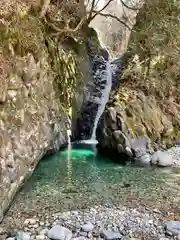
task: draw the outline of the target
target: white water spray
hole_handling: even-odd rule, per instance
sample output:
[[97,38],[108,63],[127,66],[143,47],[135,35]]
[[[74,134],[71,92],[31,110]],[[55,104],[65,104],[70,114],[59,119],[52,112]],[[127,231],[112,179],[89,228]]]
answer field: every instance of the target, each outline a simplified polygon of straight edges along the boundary
[[109,99],[109,95],[111,90],[112,84],[112,72],[111,63],[107,61],[106,64],[106,70],[103,70],[102,73],[102,81],[106,80],[106,85],[104,89],[102,90],[102,94],[101,98],[97,98],[96,102],[99,104],[98,109],[96,117],[94,123],[93,130],[90,141],[92,141],[96,140],[96,131],[98,123],[99,120],[105,109],[106,103],[107,103]]

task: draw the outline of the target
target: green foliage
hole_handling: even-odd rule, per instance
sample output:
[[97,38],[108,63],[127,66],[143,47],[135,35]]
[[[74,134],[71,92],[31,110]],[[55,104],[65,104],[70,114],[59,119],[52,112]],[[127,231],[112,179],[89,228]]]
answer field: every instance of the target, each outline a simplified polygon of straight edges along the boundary
[[177,86],[180,76],[180,58],[179,54],[180,50],[180,0],[174,0],[170,1],[168,0],[146,0],[144,7],[140,11],[137,19],[137,23],[131,36],[130,42],[129,51],[133,51],[138,59],[129,67],[130,74],[125,76],[131,80],[135,82],[139,81],[139,86],[145,89],[148,94],[155,93],[160,97],[168,97],[172,89],[171,90],[170,86],[178,87]]

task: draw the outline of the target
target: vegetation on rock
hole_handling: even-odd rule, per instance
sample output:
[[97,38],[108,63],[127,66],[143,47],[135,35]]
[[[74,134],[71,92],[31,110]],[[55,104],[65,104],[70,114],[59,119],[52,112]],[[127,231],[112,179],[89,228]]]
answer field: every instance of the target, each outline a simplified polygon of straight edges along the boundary
[[[146,127],[151,118],[154,123],[156,117],[152,114],[149,114],[151,110],[155,112],[158,110],[158,120],[161,126],[165,130],[156,130],[152,135],[153,129],[146,129],[146,133],[152,140],[169,144],[180,138],[180,133],[179,129],[180,123],[180,117],[179,113],[180,107],[180,83],[179,79],[180,59],[179,55],[180,45],[180,20],[178,16],[180,15],[180,1],[156,0],[152,1],[146,0],[137,17],[137,22],[133,29],[129,42],[128,53],[131,56],[120,80],[119,87],[116,92],[112,97],[113,104],[123,106],[125,102],[127,112],[128,111],[133,116],[127,116],[131,123],[129,127],[136,135],[144,135],[142,126]],[[138,101],[143,99],[144,105],[143,109],[146,110],[145,105],[154,98],[154,103],[149,105],[151,109],[147,114],[141,113],[138,117],[135,110],[137,108],[141,108],[141,104],[139,105]],[[168,128],[170,121],[174,127],[172,133],[172,127]],[[165,118],[168,124],[163,123]],[[141,131],[137,132],[137,126]],[[168,138],[166,135],[166,130],[168,133]],[[130,106],[131,104],[135,105],[134,107]],[[127,99],[123,96],[126,95]]]

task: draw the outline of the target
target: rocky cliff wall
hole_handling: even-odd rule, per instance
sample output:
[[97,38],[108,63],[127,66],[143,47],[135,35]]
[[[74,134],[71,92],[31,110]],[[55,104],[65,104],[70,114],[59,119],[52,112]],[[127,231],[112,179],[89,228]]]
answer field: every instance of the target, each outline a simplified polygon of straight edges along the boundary
[[[179,35],[176,30],[179,25],[179,21],[176,16],[180,13],[179,5],[175,1],[172,5],[167,1],[161,1],[157,0],[153,2],[147,0],[137,17],[137,22],[133,29],[127,50],[127,54],[130,58],[124,68],[123,73],[119,79],[117,89],[111,93],[110,100],[101,123],[101,130],[99,133],[99,139],[100,145],[104,148],[109,148],[119,152],[125,152],[130,155],[140,150],[142,152],[168,148],[174,145],[180,138],[180,117],[179,113],[180,107],[180,90],[179,73],[180,59],[177,50],[179,47]],[[169,19],[170,13],[173,17],[173,22]],[[158,19],[160,24],[156,24],[154,19]],[[165,36],[164,32],[170,35]]]
[[49,37],[41,20],[29,12],[31,1],[4,1],[0,6],[1,19],[0,22],[0,220],[2,220],[4,213],[8,207],[21,184],[28,178],[42,157],[47,154],[55,152],[61,147],[67,144],[67,135],[66,130],[70,127],[69,122],[68,114],[71,107],[74,87],[76,83],[78,67],[76,63],[78,58],[74,52],[68,50]]

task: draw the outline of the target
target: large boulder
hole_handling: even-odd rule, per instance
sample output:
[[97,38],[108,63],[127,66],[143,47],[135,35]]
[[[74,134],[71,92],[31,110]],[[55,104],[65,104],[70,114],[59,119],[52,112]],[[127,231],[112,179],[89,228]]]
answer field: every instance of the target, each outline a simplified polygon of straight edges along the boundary
[[[126,152],[130,148],[133,153],[134,157],[140,159],[144,154],[148,153],[152,154],[154,150],[162,149],[173,145],[176,138],[177,131],[176,127],[174,127],[172,119],[173,119],[173,114],[176,119],[180,117],[177,113],[178,111],[179,105],[169,102],[173,107],[170,114],[162,109],[154,96],[146,96],[142,91],[138,90],[134,90],[129,87],[122,87],[115,93],[111,97],[107,108],[101,121],[99,134],[98,138],[100,145],[104,148],[108,147],[115,150],[119,152]],[[149,158],[146,154],[145,161],[149,162]],[[170,107],[167,105],[168,109]]]

